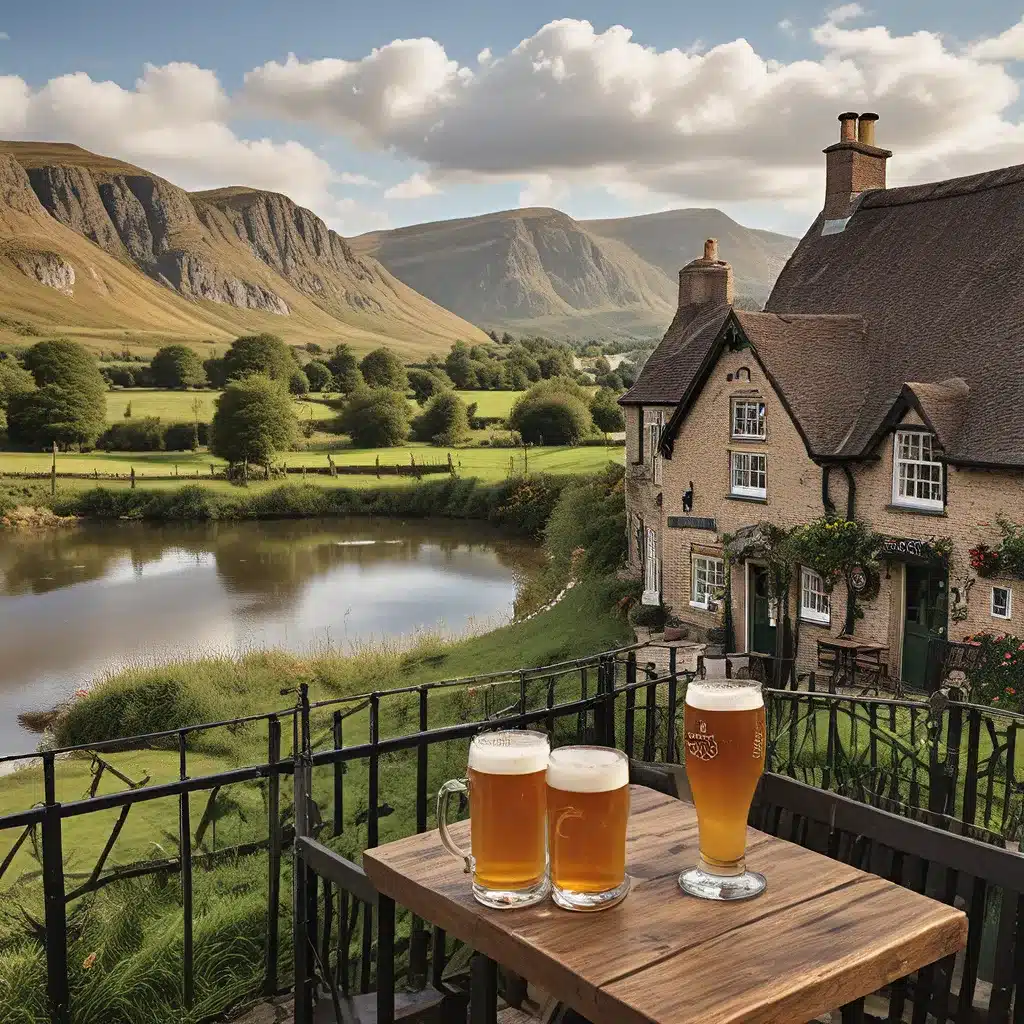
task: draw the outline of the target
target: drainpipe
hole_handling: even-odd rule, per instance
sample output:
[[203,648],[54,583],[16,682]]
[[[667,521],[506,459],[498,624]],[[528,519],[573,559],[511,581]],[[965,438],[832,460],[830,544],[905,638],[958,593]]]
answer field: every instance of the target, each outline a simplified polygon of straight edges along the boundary
[[829,487],[830,471],[831,467],[827,465],[822,465],[822,480],[821,487],[822,503],[824,511],[828,516],[835,513],[835,506],[831,499]]
[[[856,498],[856,487],[854,477],[848,465],[844,463],[842,467],[848,483],[848,492],[846,517],[849,521],[855,518]],[[844,632],[853,633],[856,603],[856,595],[848,583],[848,596]]]

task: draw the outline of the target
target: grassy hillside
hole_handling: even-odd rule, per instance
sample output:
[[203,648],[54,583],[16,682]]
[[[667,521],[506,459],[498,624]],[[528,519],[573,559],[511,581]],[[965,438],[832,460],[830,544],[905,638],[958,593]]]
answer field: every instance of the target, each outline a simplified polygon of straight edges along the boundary
[[359,257],[318,218],[281,195],[243,188],[191,194],[142,169],[65,144],[0,143],[0,343],[22,340],[31,331],[71,335],[96,349],[126,348],[145,354],[173,340],[198,347],[227,343],[240,333],[271,331],[294,343],[347,341],[361,352],[387,343],[408,359],[447,348],[454,340],[484,341],[480,330],[414,292],[371,258]]

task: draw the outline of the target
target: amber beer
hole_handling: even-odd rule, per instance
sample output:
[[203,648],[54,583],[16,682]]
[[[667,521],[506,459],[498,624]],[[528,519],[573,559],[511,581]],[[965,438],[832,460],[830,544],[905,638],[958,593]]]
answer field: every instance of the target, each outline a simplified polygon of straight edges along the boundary
[[619,902],[628,893],[629,881],[625,871],[626,831],[629,813],[629,769],[626,754],[613,748],[588,746],[570,746],[551,751],[547,771],[548,844],[551,864],[552,897],[557,905],[569,910],[599,910]]
[[680,875],[680,886],[689,893],[711,899],[740,899],[759,894],[766,886],[762,875],[746,871],[744,855],[748,812],[765,762],[765,711],[759,684],[752,681],[693,681],[688,686],[684,713],[685,763],[698,819],[700,860],[697,868]]
[[[453,780],[442,787],[438,801],[438,822],[442,842],[449,851],[466,861],[467,867],[473,874],[473,895],[485,905],[502,908],[528,905],[546,897],[550,886],[547,867],[545,779],[550,748],[547,735],[529,731],[503,731],[476,736],[471,743],[468,762],[468,780]],[[471,851],[468,855],[452,841],[447,824],[447,805],[452,793],[469,792]]]

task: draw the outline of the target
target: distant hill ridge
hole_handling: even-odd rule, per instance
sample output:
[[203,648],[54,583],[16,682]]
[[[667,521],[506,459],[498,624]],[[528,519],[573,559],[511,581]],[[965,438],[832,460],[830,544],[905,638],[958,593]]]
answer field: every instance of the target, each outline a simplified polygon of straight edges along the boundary
[[462,317],[487,328],[576,336],[661,335],[671,318],[677,302],[677,270],[702,252],[706,237],[719,237],[720,253],[733,264],[738,302],[749,308],[760,308],[798,239],[743,227],[716,209],[691,209],[609,220],[577,221],[561,211],[545,208],[526,208],[368,233],[349,240],[354,253],[376,257],[401,280]]
[[446,348],[453,340],[484,341],[482,331],[416,293],[369,256],[355,254],[347,242],[314,214],[281,194],[241,187],[190,193],[143,169],[63,143],[0,143],[0,308],[12,317],[89,329],[122,328],[199,338],[231,337],[245,330],[273,330],[297,341],[318,338],[350,342],[363,349],[388,342],[408,356]]

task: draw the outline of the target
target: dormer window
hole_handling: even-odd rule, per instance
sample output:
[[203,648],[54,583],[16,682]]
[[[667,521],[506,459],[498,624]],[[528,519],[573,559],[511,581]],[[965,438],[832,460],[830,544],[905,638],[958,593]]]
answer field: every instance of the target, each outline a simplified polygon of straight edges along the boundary
[[894,440],[893,475],[893,504],[942,512],[944,505],[943,464],[935,457],[932,434],[923,431],[901,430],[895,433]]
[[765,412],[765,402],[755,399],[734,399],[732,403],[732,438],[762,440],[766,438]]

